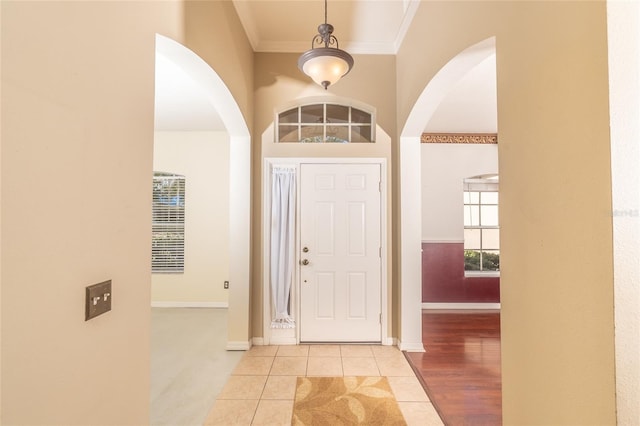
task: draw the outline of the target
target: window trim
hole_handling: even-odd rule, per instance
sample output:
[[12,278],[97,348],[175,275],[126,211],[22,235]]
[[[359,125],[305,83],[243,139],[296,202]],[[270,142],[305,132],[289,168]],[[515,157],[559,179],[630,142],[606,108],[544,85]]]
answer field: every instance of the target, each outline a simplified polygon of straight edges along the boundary
[[465,270],[464,273],[465,278],[476,278],[495,277],[500,277],[500,271],[471,271]]
[[[498,175],[484,175],[463,179],[463,195],[468,192],[495,192],[499,194],[499,185]],[[463,229],[476,229],[480,230],[487,229],[495,229],[500,230],[500,222],[498,217],[498,226],[484,226],[480,225],[481,215],[482,198],[481,195],[478,204],[469,204],[463,201],[463,209],[470,205],[477,205],[479,209],[478,225],[469,225],[463,224]],[[500,270],[468,270],[464,269],[464,276],[469,278],[492,277],[500,277]],[[480,239],[480,252],[482,253],[483,249],[482,242],[482,233]],[[499,197],[497,204],[484,204],[487,205],[494,205],[499,207]],[[498,255],[502,249],[498,246]],[[482,269],[482,260],[480,266]]]
[[[375,109],[368,106],[351,102],[343,102],[339,100],[324,100],[306,101],[288,105],[275,112],[274,123],[274,143],[301,143],[310,144],[319,143],[342,144],[363,144],[376,143],[376,118]],[[348,108],[348,118],[346,122],[334,123],[327,121],[327,106],[334,105]],[[306,107],[322,105],[323,115],[322,122],[302,122],[302,109]],[[346,127],[348,130],[348,140],[338,141],[327,141],[327,129],[333,126],[338,127]],[[322,140],[303,140],[302,133],[303,129],[309,126],[323,126]],[[296,128],[298,133],[297,140],[293,141],[280,141],[280,130],[281,126]],[[352,132],[354,127],[368,127],[370,130],[370,140],[353,141]],[[284,113],[292,110],[297,109],[297,122],[280,123],[280,116]],[[370,121],[366,122],[352,121],[353,113],[353,108],[370,116]]]
[[[152,230],[151,253],[151,274],[183,274],[185,269],[185,209],[186,177],[178,174],[154,171],[153,176],[152,209]],[[161,209],[156,208],[159,204],[156,187],[162,180],[173,180],[178,182],[178,190],[174,206],[172,199],[170,203],[165,203]],[[164,246],[158,244],[158,234],[176,234],[181,237]],[[159,251],[163,249],[168,258],[173,260],[168,260],[163,256],[158,256]],[[157,217],[163,217],[168,220],[157,220]],[[160,262],[159,258],[165,259]]]

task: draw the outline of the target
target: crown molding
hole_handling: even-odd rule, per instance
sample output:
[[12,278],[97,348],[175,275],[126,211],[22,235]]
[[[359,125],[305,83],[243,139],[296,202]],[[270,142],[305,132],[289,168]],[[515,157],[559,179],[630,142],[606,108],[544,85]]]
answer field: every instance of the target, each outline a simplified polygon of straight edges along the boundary
[[417,11],[420,4],[420,0],[405,0],[405,11],[402,22],[399,28],[394,45],[394,50],[393,54],[397,54],[401,46],[405,36],[408,30]]
[[[302,53],[312,48],[309,40],[288,41],[268,40],[261,39],[256,20],[258,18],[253,15],[251,7],[251,2],[244,0],[233,0],[232,3],[249,42],[254,52],[267,53]],[[396,55],[410,26],[420,4],[420,0],[402,0],[404,11],[395,39],[385,42],[350,42],[345,40],[340,44],[340,48],[352,54],[363,54]]]

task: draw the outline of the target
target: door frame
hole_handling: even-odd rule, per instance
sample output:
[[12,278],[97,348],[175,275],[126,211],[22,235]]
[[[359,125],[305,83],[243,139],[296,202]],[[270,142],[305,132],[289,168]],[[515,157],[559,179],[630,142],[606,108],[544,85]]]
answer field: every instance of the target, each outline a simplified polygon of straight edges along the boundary
[[[270,246],[270,235],[271,175],[273,167],[285,165],[296,169],[298,180],[296,206],[296,218],[299,219],[300,209],[300,191],[299,178],[302,164],[374,164],[380,166],[381,189],[380,193],[381,225],[381,280],[380,284],[381,298],[381,345],[393,345],[393,339],[389,337],[389,313],[391,309],[388,283],[388,195],[387,158],[379,158],[343,157],[329,158],[301,158],[297,157],[281,158],[264,158],[263,167],[262,213],[263,223],[262,267],[263,337],[262,342],[256,340],[255,344],[272,345],[296,345],[300,343],[300,330],[298,326],[293,329],[271,329],[270,264],[269,260]],[[299,295],[300,259],[300,250],[296,250],[296,266],[291,291],[291,311],[297,322],[300,317],[299,313],[300,303]],[[300,242],[300,221],[296,220],[296,247]]]

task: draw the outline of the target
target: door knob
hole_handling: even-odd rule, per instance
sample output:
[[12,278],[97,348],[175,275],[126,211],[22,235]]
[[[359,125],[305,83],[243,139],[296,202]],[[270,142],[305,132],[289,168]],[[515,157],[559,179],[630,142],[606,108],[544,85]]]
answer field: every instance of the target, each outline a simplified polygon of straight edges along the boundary
[[305,253],[309,252],[309,251],[308,247],[305,247],[301,250]]
[[309,263],[308,259],[304,259],[299,262],[303,265],[308,265]]

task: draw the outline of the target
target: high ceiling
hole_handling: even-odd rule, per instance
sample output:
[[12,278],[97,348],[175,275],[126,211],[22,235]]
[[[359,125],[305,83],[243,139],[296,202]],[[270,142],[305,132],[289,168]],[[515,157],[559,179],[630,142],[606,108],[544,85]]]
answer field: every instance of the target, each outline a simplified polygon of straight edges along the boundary
[[[328,0],[327,5],[327,22],[334,26],[334,34],[337,38],[342,49],[355,54],[396,54],[420,1],[414,0]],[[274,1],[270,0],[234,0],[233,2],[242,24],[255,51],[262,52],[302,52],[311,48],[311,41],[317,32],[317,26],[325,21],[325,2],[321,0]]]
[[[396,54],[419,4],[419,0],[327,0],[327,22],[333,25],[341,48],[353,54]],[[238,15],[255,52],[302,52],[311,48],[311,41],[317,32],[317,26],[324,21],[324,0],[232,0]],[[156,129],[161,131],[208,130],[225,130],[217,113],[200,88],[178,65],[158,54],[156,62]],[[434,115],[434,125],[424,130],[436,132],[494,132],[496,125],[495,76],[495,58],[476,68],[442,103],[442,107]],[[450,110],[455,112],[455,117],[451,118]],[[485,123],[478,127],[477,122]]]

